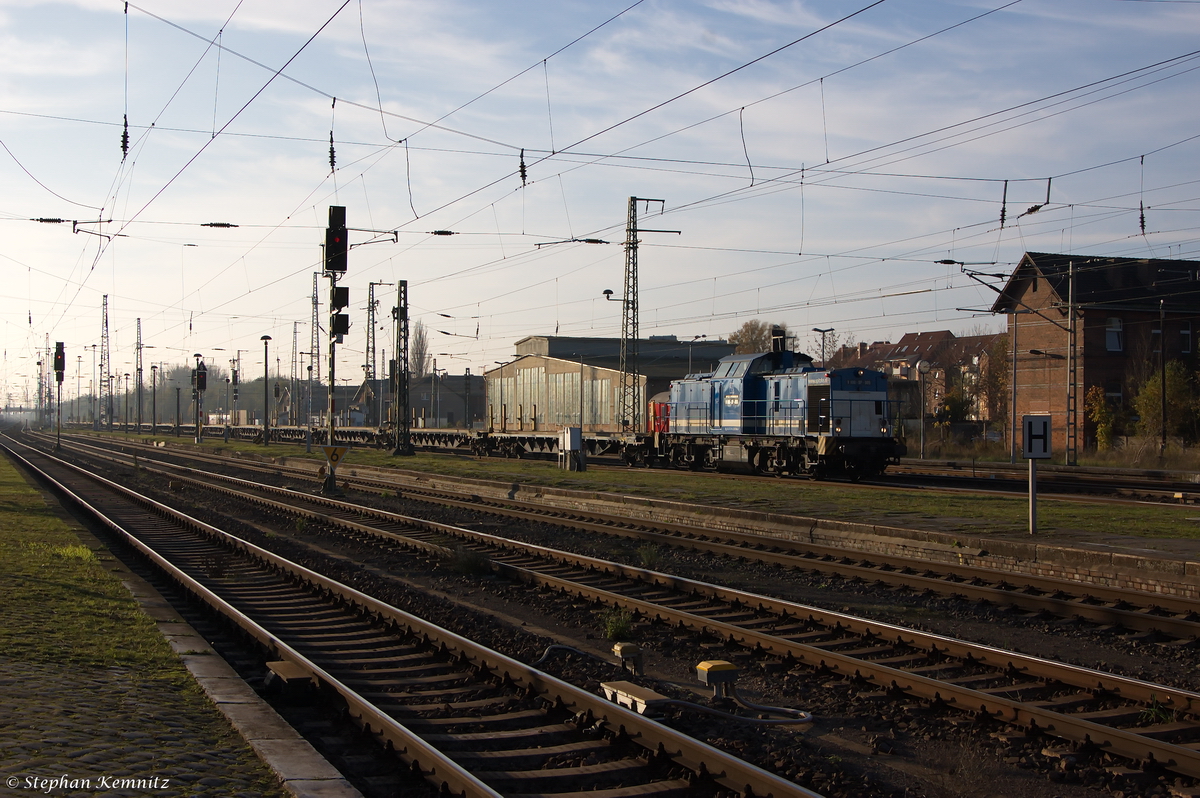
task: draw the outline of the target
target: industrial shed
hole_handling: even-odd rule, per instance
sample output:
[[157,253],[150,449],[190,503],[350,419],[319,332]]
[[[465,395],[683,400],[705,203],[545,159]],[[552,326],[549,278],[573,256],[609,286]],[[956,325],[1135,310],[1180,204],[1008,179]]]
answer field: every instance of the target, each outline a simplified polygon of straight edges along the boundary
[[[620,424],[616,417],[620,379],[620,339],[545,336],[531,336],[516,342],[516,358],[486,373],[488,428],[498,432],[551,431],[570,426],[582,426],[585,432],[619,432]],[[733,353],[734,346],[724,341],[680,341],[674,336],[660,336],[638,341],[639,430],[646,429],[645,407],[648,398],[667,389],[670,381],[694,372],[710,372],[720,358]]]

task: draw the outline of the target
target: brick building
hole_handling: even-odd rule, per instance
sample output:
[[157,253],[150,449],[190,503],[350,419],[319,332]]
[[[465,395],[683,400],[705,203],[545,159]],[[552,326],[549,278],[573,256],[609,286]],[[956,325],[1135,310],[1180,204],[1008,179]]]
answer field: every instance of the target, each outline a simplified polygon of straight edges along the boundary
[[1026,414],[1051,414],[1055,458],[1074,464],[1080,449],[1090,441],[1091,431],[1085,428],[1083,404],[1087,389],[1100,385],[1113,406],[1126,406],[1139,387],[1159,368],[1160,358],[1183,361],[1196,368],[1194,333],[1200,311],[1200,261],[1077,256],[1026,252],[991,309],[994,313],[1007,313],[1010,340],[1014,342],[1016,418]]
[[981,376],[987,367],[992,347],[1001,334],[955,336],[950,330],[937,331],[905,333],[898,342],[874,342],[842,347],[829,361],[832,367],[863,367],[882,371],[889,375],[890,393],[899,403],[898,411],[901,418],[917,418],[920,414],[921,402],[918,363],[927,361],[930,369],[924,374],[925,411],[927,416],[936,416],[943,407],[947,394],[956,393],[965,403],[965,421],[994,421],[987,412],[988,400],[981,385]]

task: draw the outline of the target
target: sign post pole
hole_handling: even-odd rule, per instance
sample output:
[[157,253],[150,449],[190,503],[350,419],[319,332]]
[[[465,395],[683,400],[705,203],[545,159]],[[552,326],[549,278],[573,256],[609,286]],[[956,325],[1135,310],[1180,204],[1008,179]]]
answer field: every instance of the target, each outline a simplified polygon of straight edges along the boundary
[[1026,415],[1022,417],[1023,441],[1023,455],[1029,462],[1029,535],[1037,534],[1036,481],[1036,463],[1038,459],[1051,459],[1051,417],[1047,415]]

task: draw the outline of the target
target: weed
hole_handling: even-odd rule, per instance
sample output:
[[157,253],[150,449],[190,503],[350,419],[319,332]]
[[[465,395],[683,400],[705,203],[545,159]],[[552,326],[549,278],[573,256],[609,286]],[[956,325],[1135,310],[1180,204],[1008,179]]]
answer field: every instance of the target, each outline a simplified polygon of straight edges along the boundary
[[1175,719],[1175,712],[1162,705],[1152,696],[1151,704],[1140,711],[1139,716],[1139,720],[1144,723],[1151,724],[1159,724],[1171,722]]
[[296,532],[302,533],[307,530],[309,523],[309,519],[302,516],[296,518],[293,523],[293,526]]
[[633,615],[629,610],[618,607],[613,607],[606,610],[599,616],[604,630],[605,637],[610,640],[615,641],[629,640],[632,635],[633,621]]
[[658,548],[652,544],[644,544],[636,550],[641,566],[648,569],[655,569],[659,563],[660,557]]

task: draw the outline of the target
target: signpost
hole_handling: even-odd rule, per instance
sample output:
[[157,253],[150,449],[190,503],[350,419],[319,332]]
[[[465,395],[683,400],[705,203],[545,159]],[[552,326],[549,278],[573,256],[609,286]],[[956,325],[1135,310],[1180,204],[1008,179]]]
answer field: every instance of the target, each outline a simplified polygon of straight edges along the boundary
[[326,485],[336,485],[336,467],[344,457],[349,447],[343,446],[322,446],[329,468],[329,472]]
[[1051,415],[1024,415],[1022,419],[1023,441],[1023,457],[1029,461],[1029,534],[1034,535],[1037,530],[1036,491],[1036,462],[1040,459],[1050,459],[1052,455],[1051,448]]

